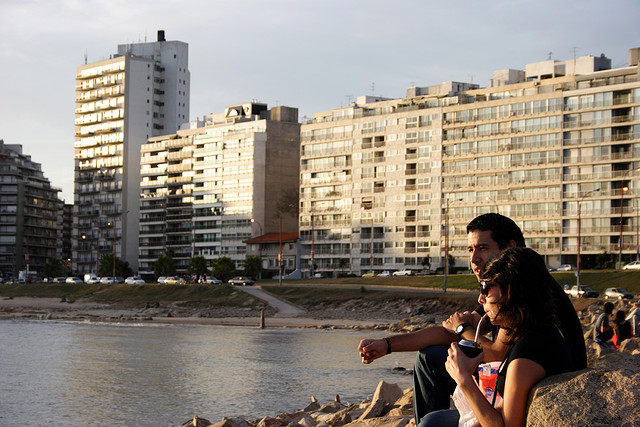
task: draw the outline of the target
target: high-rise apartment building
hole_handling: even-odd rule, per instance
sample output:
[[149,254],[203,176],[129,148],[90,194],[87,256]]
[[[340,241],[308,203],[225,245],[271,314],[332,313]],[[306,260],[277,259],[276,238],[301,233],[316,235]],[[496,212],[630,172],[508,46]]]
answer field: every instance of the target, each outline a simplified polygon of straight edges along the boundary
[[46,260],[57,256],[59,226],[58,219],[61,214],[62,203],[57,196],[60,189],[52,187],[49,180],[44,176],[40,164],[33,161],[29,155],[23,154],[21,145],[9,145],[0,140],[0,273],[2,278],[19,278],[19,272],[23,271],[42,276]]
[[240,269],[246,257],[246,240],[270,232],[297,231],[300,128],[297,108],[275,107],[269,110],[267,105],[253,102],[227,107],[225,112],[205,116],[203,121],[192,123],[189,129],[180,130],[176,133],[151,138],[142,148],[141,167],[140,254],[140,274],[152,276],[156,259],[165,254],[172,257],[180,274],[186,273],[192,255],[201,255],[210,260],[224,256],[231,258]]
[[189,120],[190,74],[188,68],[188,44],[178,41],[165,41],[164,31],[158,31],[158,42],[118,45],[118,53],[109,59],[78,67],[76,75],[75,156],[73,263],[77,272],[95,272],[99,257],[105,253],[111,253],[129,264],[135,271],[138,267],[138,245],[140,190],[140,148],[151,137],[176,132],[180,125]]
[[629,66],[612,70],[609,58],[588,56],[569,61],[550,61],[528,64],[524,70],[496,70],[490,88],[450,81],[437,86],[408,88],[406,98],[392,99],[361,97],[348,107],[313,114],[313,119],[301,127],[300,238],[306,249],[304,270],[326,272],[335,270],[354,273],[399,269],[443,268],[446,253],[451,256],[455,267],[468,268],[465,224],[479,214],[495,211],[513,218],[524,230],[527,245],[543,254],[551,267],[566,263],[594,266],[596,256],[605,253],[614,261],[638,258],[640,173],[640,49],[630,49]]

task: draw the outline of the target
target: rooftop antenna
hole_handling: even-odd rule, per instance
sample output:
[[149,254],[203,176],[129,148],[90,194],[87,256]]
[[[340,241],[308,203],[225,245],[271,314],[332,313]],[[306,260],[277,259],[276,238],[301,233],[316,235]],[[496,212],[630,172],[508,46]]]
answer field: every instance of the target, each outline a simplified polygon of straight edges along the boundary
[[468,75],[470,79],[470,83],[473,84],[473,80],[474,76],[473,74],[470,74]]
[[353,96],[351,95],[345,95],[346,100],[347,98],[348,106],[351,105]]
[[575,47],[572,47],[573,55],[573,74],[575,75],[577,74],[576,67],[577,66],[576,61],[577,60],[576,57],[577,47],[573,46]]
[[87,65],[88,61],[88,54],[86,51],[84,54],[84,65]]
[[552,54],[554,53],[550,51],[549,53],[548,51],[548,60],[551,60],[552,58]]
[[372,82],[371,85],[370,90],[371,88],[372,96],[375,96],[375,82]]

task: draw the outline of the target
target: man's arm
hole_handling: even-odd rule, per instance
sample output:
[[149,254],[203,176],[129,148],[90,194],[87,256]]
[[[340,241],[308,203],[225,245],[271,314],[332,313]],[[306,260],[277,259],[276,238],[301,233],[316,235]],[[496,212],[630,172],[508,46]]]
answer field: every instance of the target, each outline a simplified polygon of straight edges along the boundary
[[451,342],[459,340],[457,334],[450,332],[442,326],[438,325],[424,328],[414,332],[389,336],[385,339],[364,339],[359,343],[358,350],[362,358],[363,363],[367,364],[391,352],[395,352],[418,351],[426,347],[434,345],[450,345]]
[[[486,338],[482,334],[489,332],[490,328],[490,324],[486,319],[481,326],[481,333],[478,337],[478,341],[482,346],[484,355],[483,362],[502,361],[509,346],[504,343],[506,339],[506,334],[503,329],[499,329],[495,342]],[[470,312],[456,312],[443,323],[443,327],[450,332],[454,333],[456,327],[463,323],[469,323],[474,327],[466,328],[460,335],[461,338],[472,341],[475,340],[476,329],[479,322],[482,317],[478,312]]]

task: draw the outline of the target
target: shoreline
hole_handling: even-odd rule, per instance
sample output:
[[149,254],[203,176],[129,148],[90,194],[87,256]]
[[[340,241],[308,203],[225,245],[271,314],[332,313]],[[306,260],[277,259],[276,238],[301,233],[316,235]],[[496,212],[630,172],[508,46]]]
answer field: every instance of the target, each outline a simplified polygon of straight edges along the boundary
[[[142,323],[175,325],[226,326],[261,327],[261,321],[260,314],[249,316],[245,309],[227,310],[228,315],[212,317],[192,316],[177,316],[169,317],[158,312],[166,313],[171,309],[166,307],[155,309],[142,309],[116,305],[104,304],[80,300],[69,302],[50,297],[15,297],[0,299],[0,319],[47,320]],[[277,314],[264,316],[264,328],[295,328],[367,330],[386,329],[396,320],[359,320],[330,317],[317,318],[303,315],[299,316],[281,316]]]

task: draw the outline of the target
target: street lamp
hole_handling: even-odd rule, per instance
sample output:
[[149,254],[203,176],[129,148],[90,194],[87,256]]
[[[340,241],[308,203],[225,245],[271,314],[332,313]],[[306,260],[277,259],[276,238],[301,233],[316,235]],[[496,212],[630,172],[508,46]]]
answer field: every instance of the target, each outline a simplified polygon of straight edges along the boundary
[[[449,212],[450,200],[448,197],[446,200],[445,218],[444,224],[445,222],[444,238],[445,236],[444,255],[444,278],[443,293],[447,291],[448,266],[449,246]],[[453,201],[461,201],[461,198]]]
[[485,200],[494,204],[495,205],[496,213],[500,214],[499,213],[499,209],[497,201],[496,201],[490,198],[492,197],[487,196],[486,195]]
[[107,225],[109,226],[113,225],[113,256],[112,277],[115,282],[116,259],[116,227],[115,218],[112,225],[112,222],[108,222]]
[[628,191],[628,187],[625,186],[621,188],[620,201],[620,210],[619,245],[619,255],[618,270],[622,270],[622,240],[623,234],[622,236],[623,230],[623,197],[625,192]]
[[577,248],[576,274],[577,281],[576,285],[580,286],[581,259],[581,203],[583,202],[584,198],[596,192],[600,191],[600,189],[596,189],[589,192],[585,193],[579,198],[577,206],[578,221],[577,222],[578,227]]
[[[258,225],[259,229],[259,235],[261,236],[263,235],[262,226],[256,219],[252,218],[250,220],[251,223],[254,223]],[[259,242],[259,256],[261,259],[262,255],[262,244],[263,243]]]
[[310,217],[311,221],[311,269],[310,267],[311,273],[311,277],[313,278],[315,274],[315,260],[314,253],[315,255],[314,246],[314,233],[315,235],[314,226],[314,215],[312,212]]

